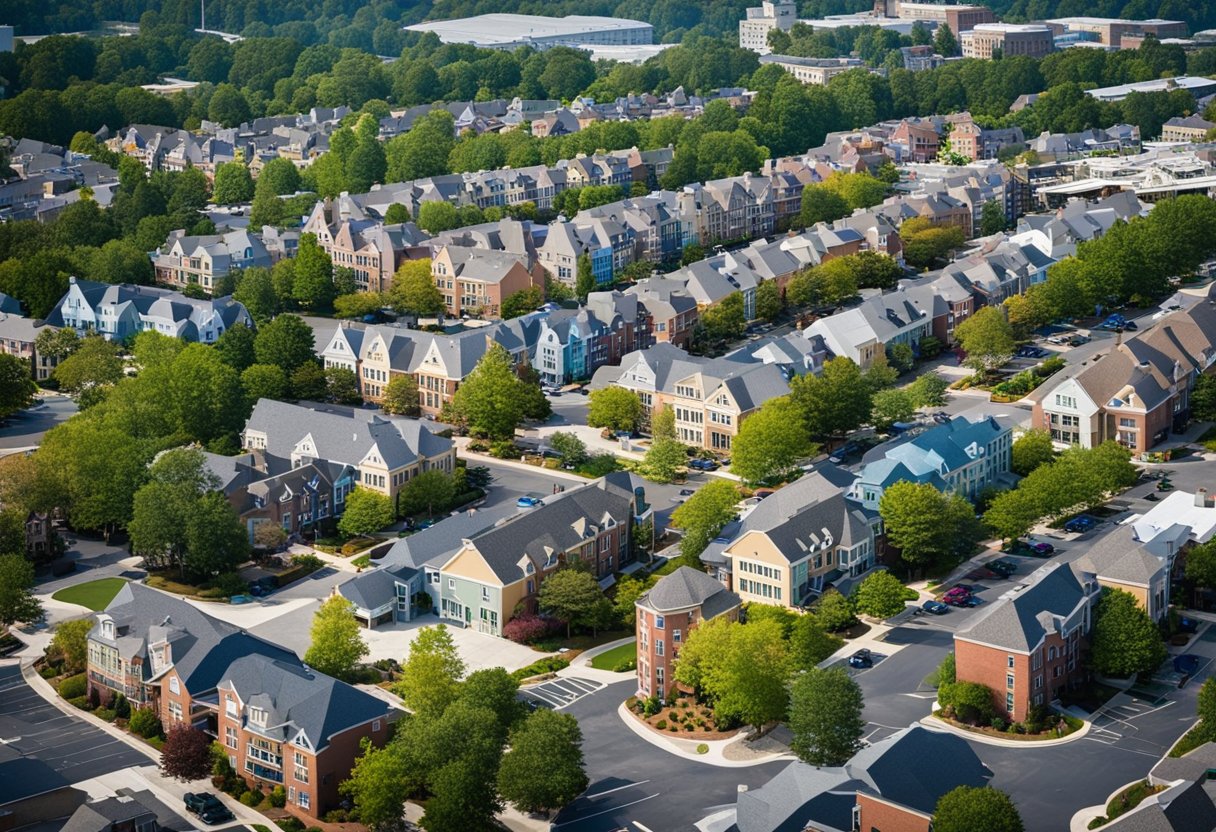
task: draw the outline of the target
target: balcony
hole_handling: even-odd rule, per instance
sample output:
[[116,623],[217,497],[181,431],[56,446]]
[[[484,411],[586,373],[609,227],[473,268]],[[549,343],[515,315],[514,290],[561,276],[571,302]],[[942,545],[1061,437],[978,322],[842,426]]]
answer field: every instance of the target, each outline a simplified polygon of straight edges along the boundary
[[245,765],[246,772],[260,779],[279,784],[283,783],[283,776],[282,772],[271,769],[256,763],[251,760],[247,759]]

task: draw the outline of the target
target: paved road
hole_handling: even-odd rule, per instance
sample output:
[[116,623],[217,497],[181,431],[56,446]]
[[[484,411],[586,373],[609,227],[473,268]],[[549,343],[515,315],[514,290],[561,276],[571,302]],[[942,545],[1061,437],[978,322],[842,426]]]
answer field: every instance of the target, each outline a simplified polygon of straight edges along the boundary
[[772,778],[789,763],[781,762],[746,768],[722,768],[672,755],[640,738],[621,722],[616,710],[621,702],[634,692],[635,682],[628,680],[607,686],[570,704],[564,711],[578,719],[584,736],[583,747],[591,783],[586,793],[564,809],[554,821],[553,829],[562,832],[637,832],[642,826],[654,832],[692,832],[698,820],[726,805],[734,804],[740,784],[755,788]]
[[77,405],[72,399],[62,396],[47,396],[42,404],[30,409],[18,412],[0,424],[0,456],[6,450],[39,446],[45,433],[77,412]]
[[80,719],[65,714],[47,702],[27,685],[15,663],[0,668],[0,742],[24,755],[36,758],[47,764],[70,782],[74,783],[132,766],[148,765],[149,758]]

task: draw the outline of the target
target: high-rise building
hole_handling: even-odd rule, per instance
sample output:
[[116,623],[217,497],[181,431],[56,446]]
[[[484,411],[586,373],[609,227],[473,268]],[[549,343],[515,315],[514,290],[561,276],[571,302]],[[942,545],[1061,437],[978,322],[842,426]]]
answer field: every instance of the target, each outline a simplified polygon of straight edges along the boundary
[[797,21],[797,8],[794,0],[764,0],[763,5],[759,7],[751,7],[746,10],[746,18],[739,22],[739,47],[767,55],[771,50],[768,44],[768,33],[773,30],[789,31]]

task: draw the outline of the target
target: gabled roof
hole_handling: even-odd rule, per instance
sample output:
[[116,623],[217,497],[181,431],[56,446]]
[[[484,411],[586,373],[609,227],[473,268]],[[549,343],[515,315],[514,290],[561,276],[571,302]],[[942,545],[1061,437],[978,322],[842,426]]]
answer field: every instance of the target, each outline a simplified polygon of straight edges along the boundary
[[695,608],[701,608],[703,618],[710,619],[742,604],[740,597],[726,588],[723,584],[702,571],[684,565],[673,572],[663,577],[647,592],[638,599],[637,604],[659,613],[675,612]]
[[1030,576],[1024,589],[1010,591],[972,618],[968,626],[956,633],[956,637],[1003,649],[1025,653],[1036,647],[1049,632],[1060,632],[1063,622],[1087,602],[1091,592],[1068,564],[1053,563],[1042,567]]

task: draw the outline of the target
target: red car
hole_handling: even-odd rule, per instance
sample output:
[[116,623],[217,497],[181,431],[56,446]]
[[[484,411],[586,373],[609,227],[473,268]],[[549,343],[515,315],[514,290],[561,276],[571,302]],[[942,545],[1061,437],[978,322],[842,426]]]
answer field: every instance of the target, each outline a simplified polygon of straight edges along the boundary
[[966,606],[971,596],[970,590],[962,587],[955,587],[944,594],[941,600],[945,603],[952,606]]

